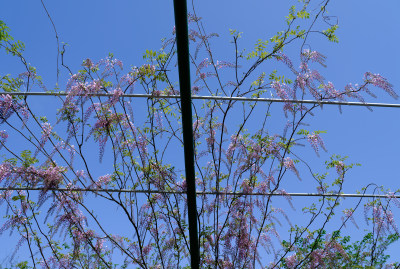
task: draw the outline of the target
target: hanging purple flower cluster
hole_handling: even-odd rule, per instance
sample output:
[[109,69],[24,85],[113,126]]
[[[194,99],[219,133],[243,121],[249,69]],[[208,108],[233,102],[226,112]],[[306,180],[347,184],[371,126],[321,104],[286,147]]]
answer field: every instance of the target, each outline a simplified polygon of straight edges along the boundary
[[8,120],[11,115],[15,113],[20,113],[23,119],[23,126],[24,126],[29,117],[29,113],[27,110],[26,106],[21,103],[16,101],[11,95],[7,94],[4,94],[0,96],[0,124],[1,124]]

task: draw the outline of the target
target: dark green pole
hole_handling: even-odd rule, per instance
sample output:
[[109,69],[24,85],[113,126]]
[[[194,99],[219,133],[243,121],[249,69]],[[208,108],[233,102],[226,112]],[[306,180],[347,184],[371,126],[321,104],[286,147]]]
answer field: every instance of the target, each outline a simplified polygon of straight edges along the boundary
[[187,197],[190,245],[191,261],[191,268],[195,269],[199,268],[200,258],[199,244],[198,239],[197,216],[196,193],[195,174],[194,151],[192,120],[192,110],[190,74],[189,49],[188,34],[187,11],[187,5],[186,0],[174,0],[175,25],[176,29],[177,47],[180,91],[182,115],[183,139],[184,145],[185,165],[187,189]]

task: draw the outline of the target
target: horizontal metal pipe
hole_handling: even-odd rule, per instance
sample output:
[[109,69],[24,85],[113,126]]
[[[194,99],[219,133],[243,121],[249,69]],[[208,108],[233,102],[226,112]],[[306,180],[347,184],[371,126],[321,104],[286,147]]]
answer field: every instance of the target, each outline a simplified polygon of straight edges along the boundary
[[[308,197],[312,196],[317,197],[341,197],[348,198],[346,197],[365,198],[395,198],[399,199],[400,195],[394,195],[372,194],[358,194],[324,193],[326,194],[318,193],[284,193],[284,194],[275,192],[273,193],[259,193],[255,192],[251,193],[239,192],[220,192],[196,191],[196,195],[213,195],[220,194],[218,195],[241,196],[283,196],[304,197]],[[161,194],[186,194],[186,191],[171,191],[149,190],[140,190],[118,189],[104,189],[76,188],[72,189],[64,188],[48,188],[38,187],[34,188],[24,187],[19,187],[7,188],[1,187],[0,191],[9,191],[13,190],[18,191],[26,191],[30,190],[35,191],[44,191],[48,190],[55,191],[69,191],[86,192],[90,192],[97,193],[95,192],[124,193],[138,193]]]
[[[305,100],[287,99],[286,100],[274,98],[259,98],[241,97],[219,96],[199,96],[193,95],[191,99],[206,100],[222,100],[258,102],[275,102],[282,103],[286,102],[293,103],[309,104],[328,105],[358,106],[373,107],[383,107],[400,108],[400,104],[383,103],[357,102],[330,101]],[[6,94],[20,96],[67,96],[69,93],[57,92],[0,92],[0,94]],[[120,97],[130,98],[134,98],[175,99],[180,99],[180,95],[165,95],[143,94],[124,94]],[[97,97],[95,96],[104,97],[110,97],[113,95],[109,93],[99,93],[97,94],[90,94],[87,96]]]

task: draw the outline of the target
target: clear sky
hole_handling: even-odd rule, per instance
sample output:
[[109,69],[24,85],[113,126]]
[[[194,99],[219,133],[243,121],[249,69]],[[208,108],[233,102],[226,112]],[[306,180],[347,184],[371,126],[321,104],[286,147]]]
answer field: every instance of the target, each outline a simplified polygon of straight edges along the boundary
[[[56,27],[60,43],[66,44],[65,61],[74,72],[79,69],[83,59],[90,58],[96,61],[106,57],[110,52],[123,62],[125,67],[138,66],[144,63],[142,55],[146,49],[159,50],[162,37],[170,37],[174,25],[172,1],[129,1],[125,0],[111,1],[44,1]],[[327,68],[321,71],[328,81],[332,81],[338,88],[342,88],[348,83],[361,83],[365,71],[379,73],[394,85],[394,89],[400,94],[400,54],[398,47],[400,40],[400,19],[398,12],[400,5],[398,0],[375,1],[369,0],[357,0],[351,1],[331,0],[328,9],[331,20],[340,22],[337,33],[340,43],[330,43],[321,36],[316,35],[310,38],[308,42],[312,48],[327,56]],[[351,172],[344,187],[344,192],[353,193],[370,183],[381,185],[394,191],[400,188],[399,156],[400,144],[399,134],[400,128],[399,122],[400,110],[393,108],[374,108],[373,113],[362,107],[343,107],[342,115],[334,106],[325,106],[323,111],[317,111],[315,116],[307,121],[313,129],[328,131],[322,136],[329,152],[318,158],[309,151],[303,153],[316,165],[322,166],[327,157],[333,153],[349,157],[351,161],[362,164]],[[220,60],[233,59],[234,51],[228,29],[235,29],[243,33],[239,45],[241,49],[252,50],[256,39],[266,39],[285,27],[284,17],[288,12],[289,7],[298,1],[267,1],[263,0],[245,1],[220,1],[203,0],[195,2],[197,14],[202,17],[206,32],[215,32],[219,34],[211,43]],[[56,83],[56,67],[57,45],[53,28],[40,1],[16,0],[3,2],[0,11],[0,17],[9,27],[14,38],[22,41],[26,44],[25,57],[34,66],[42,77],[47,89],[53,89]],[[0,75],[9,74],[16,75],[24,71],[22,66],[14,57],[0,53]],[[35,98],[33,106],[37,113],[54,119],[54,106],[46,101]],[[285,186],[287,192],[315,192],[315,188],[309,190],[306,178],[302,181]],[[380,90],[376,88],[378,99],[368,99],[368,101],[398,103]],[[62,91],[67,81],[67,71],[60,66],[59,86]],[[294,45],[289,53],[295,54],[299,47]],[[8,247],[0,243],[0,254]],[[302,198],[292,198],[296,201],[308,202]],[[354,204],[349,197],[346,202]],[[93,147],[93,152],[97,155],[97,149]],[[361,211],[359,218],[363,222]],[[400,220],[399,214],[395,219]]]

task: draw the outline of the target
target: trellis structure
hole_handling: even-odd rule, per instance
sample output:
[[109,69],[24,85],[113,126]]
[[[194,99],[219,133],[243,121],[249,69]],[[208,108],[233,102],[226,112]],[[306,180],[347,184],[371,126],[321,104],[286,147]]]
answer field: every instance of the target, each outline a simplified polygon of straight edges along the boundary
[[[187,191],[165,191],[151,190],[111,189],[77,188],[72,189],[64,188],[32,188],[26,187],[0,188],[0,191],[6,191],[15,190],[20,191],[25,190],[50,191],[75,191],[96,193],[97,192],[142,193],[187,194],[187,199],[191,262],[191,268],[199,269],[200,253],[198,238],[198,232],[196,195],[229,195],[233,196],[238,195],[288,196],[307,197],[333,197],[382,198],[400,198],[400,195],[393,194],[389,195],[358,193],[360,194],[328,193],[285,193],[271,192],[267,193],[247,192],[224,192],[196,191],[193,135],[192,120],[192,99],[196,100],[209,100],[259,102],[267,102],[271,103],[276,102],[323,105],[355,106],[372,107],[400,108],[400,104],[356,102],[329,101],[317,100],[302,100],[288,99],[266,98],[252,98],[241,96],[236,97],[230,96],[191,96],[190,70],[187,13],[187,7],[186,0],[174,0],[175,23],[176,27],[177,48],[179,75],[180,95],[129,94],[123,94],[120,98],[155,98],[176,99],[181,101],[183,140],[185,159],[185,168],[187,187]],[[4,94],[24,96],[66,96],[68,93],[58,92],[2,92],[0,94]],[[94,94],[89,96],[109,97],[113,94]]]

